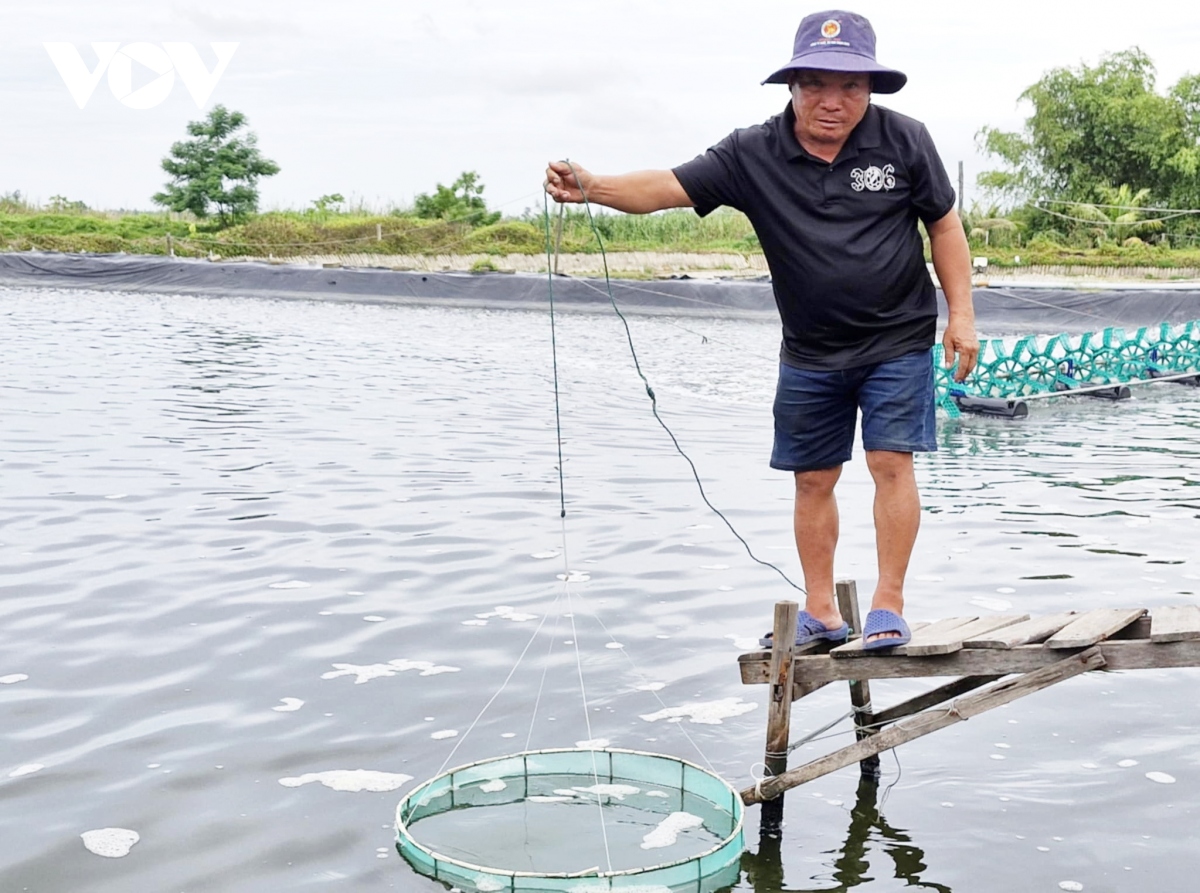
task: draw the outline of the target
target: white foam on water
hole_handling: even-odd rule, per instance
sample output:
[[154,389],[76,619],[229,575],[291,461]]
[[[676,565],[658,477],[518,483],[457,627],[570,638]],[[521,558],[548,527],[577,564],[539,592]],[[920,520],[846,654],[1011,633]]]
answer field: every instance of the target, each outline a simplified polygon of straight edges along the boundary
[[367,622],[383,622],[386,618],[382,616],[374,615],[368,615],[363,617],[363,620]]
[[688,530],[699,530],[712,529],[712,526],[708,524],[695,524],[697,525],[692,525],[686,528]]
[[128,855],[134,845],[140,840],[140,836],[136,831],[119,828],[104,828],[84,832],[80,835],[86,849],[94,854],[107,858],[120,858]]
[[943,808],[954,808],[955,804],[947,801],[940,804]]
[[1006,743],[995,743],[994,746],[999,749],[1011,749],[1011,745]]
[[649,797],[663,799],[667,799],[671,796],[667,793],[662,791],[648,791],[645,796]]
[[461,671],[458,667],[436,665],[426,661],[413,661],[405,659],[394,659],[385,664],[357,665],[345,663],[333,663],[334,670],[322,674],[321,679],[332,679],[344,676],[356,676],[355,684],[363,684],[373,679],[389,677],[411,670],[419,670],[421,676],[430,676]]
[[1003,599],[999,599],[987,596],[977,596],[969,599],[969,604],[986,610],[997,611],[1003,611],[1012,608],[1012,602]]
[[526,798],[527,802],[548,803],[557,803],[571,800],[573,797],[562,796],[536,795],[532,795]]
[[674,812],[662,821],[656,828],[645,835],[641,844],[641,849],[651,849],[668,847],[677,843],[679,832],[704,826],[700,817],[684,812]]
[[1077,893],[1084,890],[1083,884],[1072,880],[1065,880],[1058,884],[1059,888],[1064,891],[1071,891],[1071,893]]
[[567,582],[586,582],[591,580],[590,575],[584,572],[572,571],[568,573],[556,575],[557,579]]
[[1007,758],[1003,755],[999,754],[991,754],[990,757],[992,760],[1001,761],[1005,760]]
[[734,587],[726,585],[722,585],[716,588],[721,592],[730,592],[734,591]]
[[507,784],[501,779],[494,779],[480,785],[480,790],[486,793],[496,793],[504,790],[507,788]]
[[709,570],[716,571],[725,570],[729,569],[730,565],[720,564],[715,564],[711,565],[705,565],[701,566],[701,570]]
[[516,738],[516,733],[507,732],[509,733],[502,733],[500,737],[507,739]]
[[540,560],[547,560],[559,557],[560,552],[554,551],[545,551],[541,552],[533,553],[529,557]]
[[636,685],[634,689],[638,691],[653,692],[660,691],[665,688],[665,683],[659,682],[649,682]]
[[761,650],[766,646],[763,646],[758,637],[748,637],[738,636],[734,634],[727,634],[724,638],[731,640],[736,648],[743,651],[754,650]]
[[0,684],[10,685],[28,680],[29,676],[25,674],[12,674],[6,676],[0,677]]
[[662,640],[670,639],[672,636],[665,634],[657,634],[655,638]]
[[281,590],[303,589],[310,588],[310,584],[306,582],[298,580],[293,580],[289,581],[279,582],[269,584],[269,588]]
[[611,650],[618,650],[624,648],[624,644],[617,642],[610,642],[605,644],[605,648]]
[[294,712],[299,710],[305,702],[301,699],[290,697],[280,698],[281,704],[272,708],[275,712]]
[[1153,782],[1161,784],[1173,784],[1177,781],[1174,777],[1166,773],[1155,771],[1146,773],[1145,777]]
[[280,778],[279,782],[282,786],[294,788],[313,783],[319,783],[333,790],[343,792],[387,792],[396,790],[412,779],[410,775],[358,769],[360,770],[332,770],[306,774],[295,777]]
[[506,890],[510,888],[510,884],[492,876],[480,874],[475,880],[474,884],[479,893],[498,893],[498,891]]
[[1042,846],[1038,846],[1036,851],[1043,852],[1050,852],[1050,848],[1048,847]]
[[618,800],[624,800],[625,797],[640,793],[641,789],[633,786],[617,784],[606,784],[602,783],[586,787],[575,787],[571,789],[576,792],[601,797],[612,797]]
[[473,619],[471,620],[462,621],[462,625],[481,627],[486,626],[489,622],[485,619]]
[[710,702],[685,704],[677,707],[667,708],[658,712],[639,716],[645,721],[652,722],[662,719],[673,721],[680,721],[686,717],[690,717],[691,722],[698,724],[722,724],[722,720],[745,714],[757,708],[758,704],[742,701],[740,697],[733,697]]
[[435,740],[442,740],[457,737],[459,731],[450,729],[435,732],[430,735],[431,738]]
[[605,738],[595,738],[597,739],[585,740],[575,742],[575,747],[584,750],[602,750],[609,747],[611,743],[609,739]]
[[998,587],[996,590],[997,593],[1004,594],[1013,594],[1017,591],[1015,588],[1004,586],[1006,587]]
[[21,766],[9,773],[8,778],[17,778],[33,774],[42,770],[46,767],[43,764],[34,763]]
[[1137,760],[1131,759],[1125,759],[1117,763],[1118,767],[1123,768],[1131,768],[1136,766],[1139,764]]
[[1095,770],[1100,768],[1098,764],[1090,762],[1086,762],[1081,764],[1081,768],[1091,770]]
[[[536,618],[538,615],[518,612],[513,607],[503,605],[495,607],[492,612],[478,613],[474,616],[485,621],[492,618],[497,618],[509,620],[515,622],[526,622]],[[467,621],[467,625],[474,625]]]

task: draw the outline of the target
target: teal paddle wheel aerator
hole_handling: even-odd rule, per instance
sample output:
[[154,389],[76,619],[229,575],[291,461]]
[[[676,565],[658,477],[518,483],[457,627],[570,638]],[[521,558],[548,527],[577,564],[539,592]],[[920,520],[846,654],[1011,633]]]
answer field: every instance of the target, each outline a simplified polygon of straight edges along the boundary
[[938,405],[954,418],[964,411],[1012,417],[1025,415],[1024,402],[1077,392],[1113,399],[1128,397],[1128,384],[1144,384],[1159,380],[1171,380],[1193,385],[1200,384],[1200,320],[1193,320],[1176,327],[1166,321],[1155,327],[1141,327],[1131,337],[1121,328],[1111,327],[1075,336],[1060,334],[1043,341],[1038,336],[1024,336],[1010,345],[999,339],[983,340],[976,367],[962,384],[952,381],[953,370],[943,366],[944,351],[940,344],[934,347],[934,357]]

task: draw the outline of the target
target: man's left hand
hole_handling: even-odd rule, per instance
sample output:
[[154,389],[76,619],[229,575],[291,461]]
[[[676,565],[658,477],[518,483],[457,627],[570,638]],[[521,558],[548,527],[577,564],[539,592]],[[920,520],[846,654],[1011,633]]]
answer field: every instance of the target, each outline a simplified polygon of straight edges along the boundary
[[945,366],[952,367],[957,358],[958,366],[953,377],[955,382],[962,383],[975,367],[980,349],[980,345],[976,335],[973,321],[965,321],[961,319],[951,319],[948,323],[942,340]]

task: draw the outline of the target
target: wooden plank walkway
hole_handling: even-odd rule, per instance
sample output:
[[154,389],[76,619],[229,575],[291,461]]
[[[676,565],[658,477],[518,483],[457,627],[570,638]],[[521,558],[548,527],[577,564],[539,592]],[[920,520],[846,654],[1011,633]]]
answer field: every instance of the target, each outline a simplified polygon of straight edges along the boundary
[[[747,653],[738,658],[743,684],[771,684],[773,705],[768,731],[769,778],[741,793],[746,804],[770,802],[790,788],[860,761],[866,774],[880,752],[1093,669],[1122,670],[1200,666],[1200,605],[1178,605],[1154,608],[1100,609],[1032,617],[1022,614],[953,617],[926,624],[912,623],[913,637],[907,645],[880,651],[865,651],[858,636],[836,647],[826,641],[798,647],[785,641],[772,650]],[[788,769],[790,712],[781,703],[789,691],[793,702],[837,680],[850,682],[857,742],[795,769]],[[953,681],[883,710],[871,705],[867,680],[956,676]],[[857,626],[856,591],[852,580],[837,584],[841,610]],[[776,633],[793,627],[795,602],[776,605]]]

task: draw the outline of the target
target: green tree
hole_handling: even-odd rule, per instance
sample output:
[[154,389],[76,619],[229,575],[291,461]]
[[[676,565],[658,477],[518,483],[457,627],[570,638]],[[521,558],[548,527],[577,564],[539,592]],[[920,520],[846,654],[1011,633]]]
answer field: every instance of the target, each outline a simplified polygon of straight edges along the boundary
[[1127,187],[1134,195],[1145,189],[1154,202],[1176,201],[1195,189],[1195,171],[1200,162],[1200,77],[1186,76],[1166,96],[1155,92],[1155,70],[1151,59],[1137,47],[1103,56],[1097,65],[1053,69],[1020,95],[1034,107],[1020,134],[986,127],[976,135],[982,151],[999,159],[1005,167],[980,174],[979,185],[1010,200],[1056,199],[1084,203],[1103,202],[1107,190]]
[[419,218],[466,222],[476,226],[493,224],[500,220],[501,212],[489,212],[482,196],[485,188],[477,172],[469,171],[461,174],[449,188],[439,182],[433,195],[423,193],[416,196],[414,203],[414,212]]
[[154,202],[176,212],[189,211],[199,218],[208,217],[214,205],[222,227],[257,211],[259,178],[279,173],[279,165],[263,156],[257,146],[257,136],[252,132],[238,133],[247,123],[244,114],[216,105],[204,120],[189,122],[186,129],[192,138],[172,144],[169,157],[163,158],[162,167],[172,178],[163,191],[152,196]]

